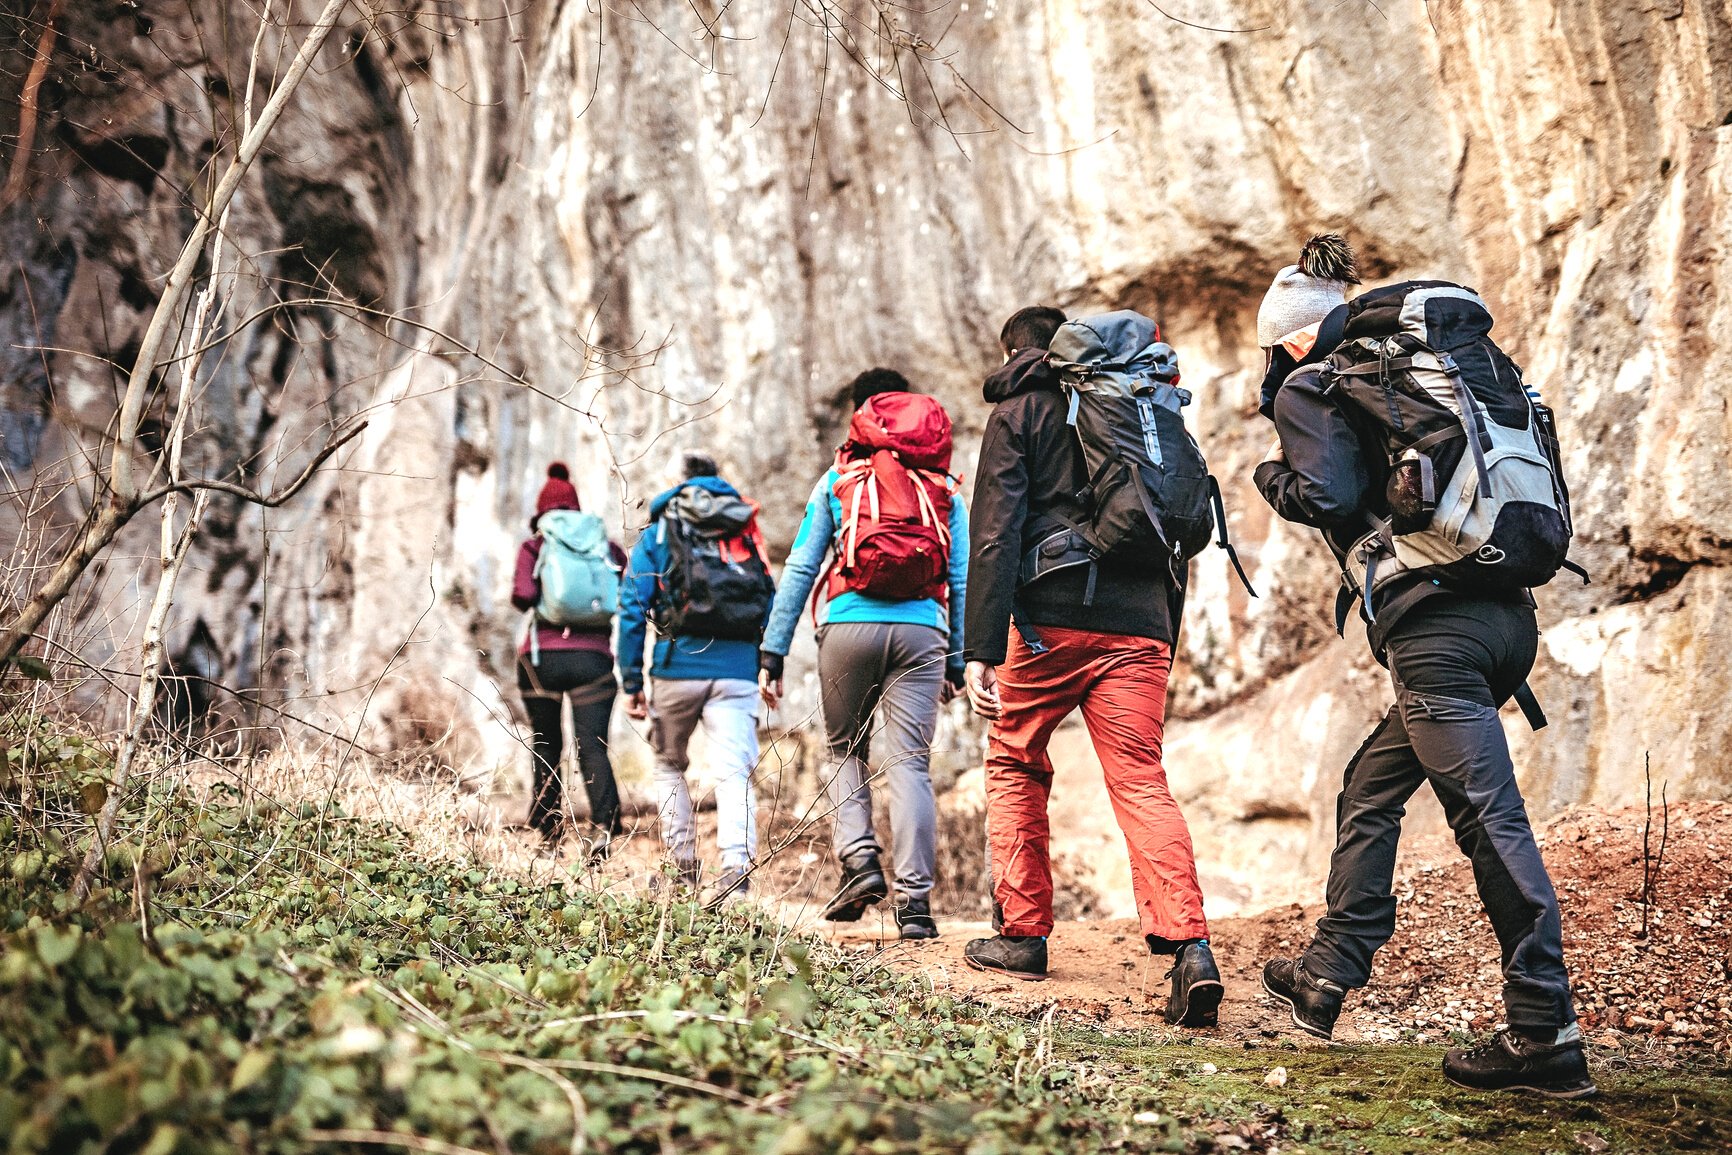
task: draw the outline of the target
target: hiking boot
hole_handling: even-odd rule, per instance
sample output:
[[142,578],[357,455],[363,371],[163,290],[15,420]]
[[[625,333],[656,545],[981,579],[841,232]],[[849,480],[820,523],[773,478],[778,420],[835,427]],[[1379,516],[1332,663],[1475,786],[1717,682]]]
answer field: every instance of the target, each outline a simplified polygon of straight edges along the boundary
[[935,920],[931,917],[929,899],[904,899],[899,895],[895,905],[895,918],[899,928],[899,937],[903,940],[925,940],[937,937],[938,933]]
[[1544,1043],[1513,1029],[1501,1029],[1488,1041],[1469,1048],[1448,1049],[1443,1062],[1443,1073],[1451,1082],[1476,1090],[1524,1090],[1559,1099],[1585,1098],[1597,1094],[1597,1088],[1590,1078],[1583,1047],[1579,1036],[1563,1043]]
[[965,947],[964,960],[971,968],[985,972],[1000,973],[1024,980],[1041,981],[1047,978],[1047,943],[1043,936],[1010,936],[998,935],[991,938],[970,940]]
[[1171,979],[1171,989],[1163,1017],[1167,1023],[1195,1028],[1216,1026],[1219,1006],[1224,992],[1221,977],[1208,943],[1204,940],[1180,945],[1174,955],[1174,965],[1167,974]]
[[1332,1039],[1334,1027],[1342,1008],[1346,992],[1339,984],[1312,976],[1304,969],[1301,959],[1275,959],[1264,965],[1263,985],[1265,992],[1289,1006],[1293,1023],[1304,1031],[1326,1040]]
[[750,870],[745,867],[728,867],[723,870],[716,882],[709,903],[713,905],[742,901],[749,896],[750,886]]
[[888,882],[875,856],[854,867],[844,867],[842,884],[837,893],[824,908],[821,918],[835,922],[854,922],[859,921],[867,907],[883,901],[889,894]]

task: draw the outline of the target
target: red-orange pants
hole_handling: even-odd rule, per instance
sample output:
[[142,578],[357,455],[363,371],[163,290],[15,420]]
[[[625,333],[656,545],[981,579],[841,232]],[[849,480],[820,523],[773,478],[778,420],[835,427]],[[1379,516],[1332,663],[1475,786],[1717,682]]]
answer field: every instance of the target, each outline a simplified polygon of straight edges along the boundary
[[1049,651],[1036,656],[1014,631],[1006,662],[997,669],[1002,713],[989,732],[986,780],[994,894],[1001,908],[1005,935],[1048,935],[1053,925],[1053,898],[1047,806],[1054,772],[1047,748],[1055,728],[1079,706],[1102,766],[1114,813],[1126,840],[1142,931],[1169,940],[1204,939],[1208,934],[1189,830],[1168,786],[1161,758],[1165,703],[1172,647],[1158,640],[1043,626],[1037,632]]

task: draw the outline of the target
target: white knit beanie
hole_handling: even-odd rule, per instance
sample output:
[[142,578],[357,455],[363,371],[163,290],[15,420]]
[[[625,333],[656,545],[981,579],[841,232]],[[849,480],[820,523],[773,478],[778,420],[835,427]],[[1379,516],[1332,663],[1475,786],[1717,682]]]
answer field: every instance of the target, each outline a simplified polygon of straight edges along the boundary
[[1345,302],[1347,285],[1359,283],[1354,255],[1344,239],[1334,234],[1318,234],[1307,241],[1297,264],[1286,266],[1277,274],[1261,302],[1257,316],[1257,337],[1260,348],[1272,348],[1288,335],[1321,321],[1335,308]]

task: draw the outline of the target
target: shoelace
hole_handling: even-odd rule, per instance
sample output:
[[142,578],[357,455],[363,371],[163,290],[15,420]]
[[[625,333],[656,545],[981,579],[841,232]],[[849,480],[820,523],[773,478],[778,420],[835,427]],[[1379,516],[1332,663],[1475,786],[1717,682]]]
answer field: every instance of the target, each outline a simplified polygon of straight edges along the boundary
[[1465,1052],[1465,1057],[1473,1059],[1482,1059],[1507,1049],[1504,1039],[1504,1028],[1499,1028],[1489,1040],[1471,1047]]

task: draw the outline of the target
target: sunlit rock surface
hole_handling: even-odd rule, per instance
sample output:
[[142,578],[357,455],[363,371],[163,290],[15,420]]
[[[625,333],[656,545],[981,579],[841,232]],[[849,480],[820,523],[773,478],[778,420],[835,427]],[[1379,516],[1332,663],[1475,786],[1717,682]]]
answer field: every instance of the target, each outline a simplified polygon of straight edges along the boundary
[[[403,316],[393,321],[315,302],[272,311],[209,364],[194,459],[212,474],[243,465],[250,482],[293,474],[333,421],[365,413],[374,424],[336,468],[283,511],[217,502],[186,579],[175,640],[184,660],[265,702],[234,715],[267,726],[280,708],[385,750],[425,742],[480,772],[526,762],[512,730],[510,562],[548,460],[567,459],[585,500],[630,538],[681,448],[708,446],[757,500],[779,555],[840,434],[847,379],[874,363],[897,367],[952,407],[966,475],[986,412],[978,393],[1004,315],[1027,302],[1150,311],[1180,350],[1197,432],[1227,490],[1232,530],[1263,598],[1247,599],[1213,550],[1198,561],[1172,705],[1168,755],[1217,902],[1254,906],[1313,889],[1326,860],[1338,772],[1388,694],[1358,639],[1336,640],[1328,615],[1334,572],[1311,535],[1274,522],[1248,482],[1272,431],[1255,413],[1254,309],[1269,278],[1316,228],[1347,232],[1375,277],[1446,276],[1476,285],[1495,306],[1500,339],[1560,413],[1589,585],[1541,592],[1545,639],[1534,681],[1554,719],[1540,736],[1511,725],[1534,812],[1641,798],[1644,753],[1675,796],[1728,794],[1732,392],[1732,19],[1723,3],[1192,3],[1166,8],[1196,29],[1141,3],[951,3],[880,39],[869,7],[832,8],[834,36],[780,5],[668,7],[658,27],[608,8],[541,0],[471,22],[426,13],[335,36],[234,208],[231,251],[245,254],[230,322],[277,299],[330,295]],[[245,87],[248,6],[196,5],[95,2],[70,6],[68,37],[138,82],[122,87],[71,67],[34,195],[7,213],[1,449],[14,476],[41,483],[31,535],[71,524],[78,501],[55,489],[107,422],[123,368],[183,234],[182,195]],[[114,552],[55,626],[57,640],[122,669],[135,654],[153,541],[142,531]],[[810,637],[801,638],[785,724],[811,716]]]

